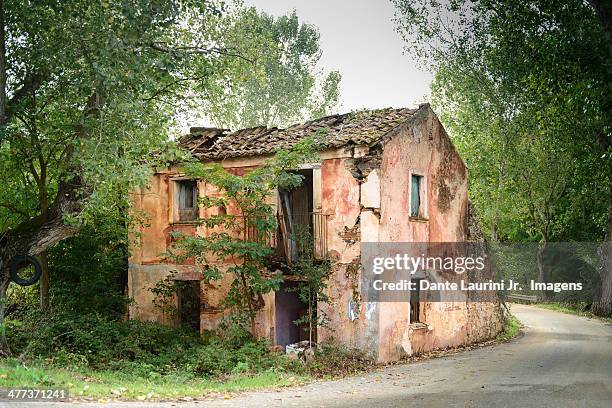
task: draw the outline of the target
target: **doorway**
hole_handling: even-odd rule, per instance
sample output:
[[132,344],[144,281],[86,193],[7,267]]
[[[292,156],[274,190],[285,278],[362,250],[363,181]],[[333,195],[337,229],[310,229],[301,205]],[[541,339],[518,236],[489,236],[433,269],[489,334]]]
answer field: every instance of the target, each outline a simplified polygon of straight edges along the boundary
[[290,190],[283,189],[279,189],[279,229],[278,234],[281,244],[277,246],[277,254],[284,258],[288,264],[293,263],[298,257],[306,255],[312,251],[313,215],[313,172],[311,168],[306,170],[301,170],[296,173],[302,176],[302,181],[301,185]]
[[197,333],[200,333],[200,309],[201,305],[200,292],[200,281],[196,280],[181,281],[181,287],[179,293],[179,309],[180,325],[185,328]]
[[308,325],[305,323],[297,325],[293,322],[308,315],[308,305],[299,298],[297,291],[297,282],[285,282],[275,294],[275,344],[285,347],[286,345],[309,339]]

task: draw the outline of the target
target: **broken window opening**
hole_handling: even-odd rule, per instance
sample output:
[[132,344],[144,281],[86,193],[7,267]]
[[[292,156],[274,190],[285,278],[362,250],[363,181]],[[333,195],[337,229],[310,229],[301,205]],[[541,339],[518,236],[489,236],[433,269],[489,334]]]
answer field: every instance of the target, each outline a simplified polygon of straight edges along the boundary
[[178,186],[178,209],[179,221],[195,221],[198,217],[198,210],[197,199],[198,195],[197,184],[196,180],[181,180],[177,182]]
[[218,209],[218,215],[223,216],[227,215],[227,210],[226,206],[219,206]]
[[421,313],[420,290],[420,283],[421,279],[414,279],[413,277],[412,282],[414,282],[414,286],[410,292],[410,323],[422,323],[420,317]]
[[295,172],[303,176],[302,185],[290,190],[284,189],[278,189],[278,224],[276,254],[279,258],[283,258],[288,265],[300,258],[313,258],[319,260],[325,259],[327,254],[327,220],[328,216],[318,211],[314,211],[313,170],[309,169]]
[[424,184],[423,183],[423,176],[415,174],[411,174],[410,197],[410,217],[425,218],[424,208],[423,204],[423,200],[424,196],[423,191]]
[[312,169],[295,172],[303,177],[301,185],[290,190],[284,189],[279,189],[279,201],[278,206],[279,228],[278,234],[281,239],[281,245],[277,245],[277,254],[285,258],[288,264],[303,256],[312,256],[315,227],[315,223],[313,209],[313,173]]

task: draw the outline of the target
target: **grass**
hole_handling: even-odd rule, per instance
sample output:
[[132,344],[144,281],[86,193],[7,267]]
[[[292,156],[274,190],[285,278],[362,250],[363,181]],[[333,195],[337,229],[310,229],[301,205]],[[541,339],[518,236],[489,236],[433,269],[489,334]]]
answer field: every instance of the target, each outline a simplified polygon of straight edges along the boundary
[[605,317],[597,316],[588,311],[583,310],[586,304],[580,303],[574,304],[554,302],[555,303],[538,303],[533,305],[537,307],[560,312],[570,314],[592,318],[599,319],[612,324],[612,317]]
[[[136,400],[143,401],[218,398],[232,398],[232,393],[243,391],[274,388],[304,384],[318,378],[339,378],[367,371],[380,366],[374,363],[367,354],[332,342],[323,344],[302,367],[284,363],[279,359],[276,364],[262,364],[250,366],[244,362],[258,356],[257,349],[241,350],[243,360],[238,360],[236,367],[244,365],[245,370],[226,370],[216,376],[200,374],[192,366],[190,370],[182,363],[172,366],[166,371],[149,361],[138,359],[121,364],[117,367],[87,366],[82,363],[72,364],[65,362],[59,366],[54,359],[33,358],[24,363],[16,359],[0,359],[0,388],[58,388],[67,389],[72,399],[105,402],[111,400]],[[502,342],[513,338],[519,333],[520,323],[513,315],[506,319],[503,332],[497,337],[497,341]],[[207,357],[219,362],[220,355],[203,355],[201,359],[194,359],[209,367]],[[228,360],[227,365],[236,363]]]
[[90,400],[118,399],[123,400],[170,400],[188,397],[193,398],[217,397],[221,396],[232,397],[229,393],[241,391],[301,384],[309,380],[308,376],[271,370],[251,375],[234,375],[215,380],[194,377],[193,375],[170,374],[166,375],[151,373],[148,377],[115,371],[96,371],[88,369],[66,369],[47,367],[42,362],[23,365],[13,358],[0,361],[0,388],[23,387],[42,387],[67,388],[71,398]]
[[520,333],[521,323],[514,315],[510,314],[504,318],[504,327],[502,332],[496,337],[496,341],[502,343],[510,340],[514,338]]

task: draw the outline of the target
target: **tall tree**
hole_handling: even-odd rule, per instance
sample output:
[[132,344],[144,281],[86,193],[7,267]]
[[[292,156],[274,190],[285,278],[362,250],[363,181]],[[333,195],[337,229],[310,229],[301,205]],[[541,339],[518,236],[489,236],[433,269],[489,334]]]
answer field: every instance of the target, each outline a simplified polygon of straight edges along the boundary
[[[0,298],[4,297],[9,282],[8,261],[16,254],[40,254],[57,242],[76,233],[81,225],[91,219],[94,209],[108,210],[127,205],[124,194],[135,184],[146,180],[153,162],[150,153],[154,150],[169,152],[164,147],[176,108],[177,95],[183,99],[192,81],[212,89],[216,80],[215,73],[236,57],[235,51],[219,47],[217,28],[223,25],[223,3],[194,1],[164,1],[134,0],[130,2],[45,0],[41,1],[4,0],[0,5],[0,51],[4,51],[0,59],[0,103],[1,122],[0,157],[2,191],[0,196]],[[0,326],[5,311],[0,301]],[[9,352],[2,341],[0,354]]]
[[[442,115],[471,169],[471,193],[483,211],[492,237],[502,239],[520,239],[610,240],[612,224],[612,160],[610,122],[611,61],[606,37],[592,7],[579,0],[525,2],[512,0],[487,0],[414,3],[400,0],[393,0],[397,7],[397,27],[407,41],[408,48],[437,71],[432,96],[434,104]],[[610,273],[610,255],[603,252],[601,274],[602,290],[592,309],[601,314],[612,313],[612,277]]]
[[243,64],[227,84],[224,92],[211,96],[205,105],[205,114],[216,126],[237,129],[262,125],[269,126],[284,126],[305,120],[330,114],[338,106],[340,75],[336,70],[324,75],[318,65],[321,55],[318,30],[313,26],[300,22],[295,12],[276,18],[254,8],[248,8],[241,10],[223,37],[227,47],[239,49],[253,59],[254,64]]

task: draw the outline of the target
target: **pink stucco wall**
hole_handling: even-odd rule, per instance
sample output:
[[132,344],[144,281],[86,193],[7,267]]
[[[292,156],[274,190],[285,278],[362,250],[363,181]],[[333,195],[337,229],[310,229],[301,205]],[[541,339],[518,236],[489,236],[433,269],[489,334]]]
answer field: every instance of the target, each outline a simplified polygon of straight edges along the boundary
[[[417,111],[414,118],[402,124],[387,136],[380,147],[357,146],[322,153],[320,179],[313,184],[322,186],[317,193],[321,212],[327,215],[327,244],[333,267],[327,284],[331,303],[319,303],[319,312],[328,315],[329,326],[318,329],[318,341],[334,338],[349,346],[366,349],[381,361],[396,360],[404,356],[441,347],[456,346],[494,336],[501,327],[499,308],[495,303],[472,305],[464,303],[423,303],[422,310],[425,325],[409,325],[410,302],[366,304],[360,299],[360,242],[450,242],[466,240],[468,199],[467,192],[467,170],[434,113],[427,105]],[[170,232],[178,230],[187,233],[207,234],[206,229],[190,224],[172,223],[171,178],[178,174],[175,168],[154,175],[148,189],[134,192],[133,211],[147,216],[147,225],[140,228],[132,237],[129,282],[130,295],[136,301],[129,312],[133,319],[168,321],[153,306],[149,288],[173,270],[178,271],[178,279],[195,279],[198,269],[197,265],[176,265],[163,260],[161,255],[167,251],[171,243]],[[201,315],[201,329],[214,329],[223,311],[218,307],[231,281],[231,276],[201,287],[202,308]],[[427,197],[427,213],[424,219],[410,219],[409,214],[409,187],[411,171],[425,177]],[[275,325],[274,292],[264,297],[265,306],[258,313],[256,334],[273,340]],[[227,165],[228,170],[240,174],[260,162],[255,158]],[[366,160],[374,163],[360,177],[355,170],[357,164]],[[200,194],[216,194],[215,189],[200,182]],[[199,215],[207,216],[202,208]]]

